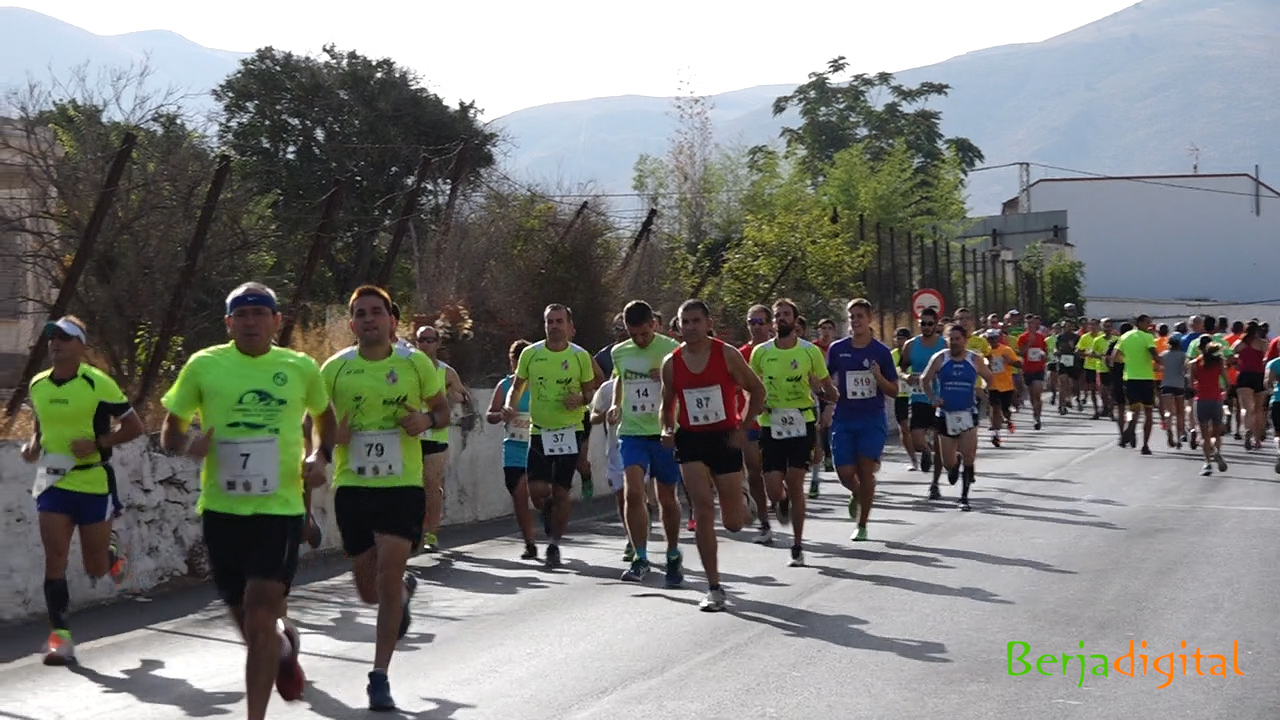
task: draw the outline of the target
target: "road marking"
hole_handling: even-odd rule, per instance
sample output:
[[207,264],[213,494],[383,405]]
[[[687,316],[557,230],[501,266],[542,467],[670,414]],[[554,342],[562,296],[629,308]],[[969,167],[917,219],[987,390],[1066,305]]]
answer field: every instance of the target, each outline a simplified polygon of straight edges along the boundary
[[1216,505],[1187,505],[1165,504],[1157,504],[1155,505],[1138,505],[1132,507],[1141,508],[1170,509],[1203,509],[1233,511],[1249,511],[1280,512],[1280,507],[1258,506],[1238,506]]

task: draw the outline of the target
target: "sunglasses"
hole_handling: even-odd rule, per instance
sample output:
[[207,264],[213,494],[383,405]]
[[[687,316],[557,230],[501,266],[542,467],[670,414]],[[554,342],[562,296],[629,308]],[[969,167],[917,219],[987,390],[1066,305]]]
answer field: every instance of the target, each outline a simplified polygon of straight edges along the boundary
[[767,321],[757,318],[752,318],[748,321],[751,326],[757,326],[766,325]]
[[70,341],[74,339],[71,335],[61,330],[54,331],[45,333],[45,338],[54,339],[64,342]]
[[937,323],[932,321],[928,321],[930,322],[922,322],[919,324],[923,327],[932,327],[937,325]]

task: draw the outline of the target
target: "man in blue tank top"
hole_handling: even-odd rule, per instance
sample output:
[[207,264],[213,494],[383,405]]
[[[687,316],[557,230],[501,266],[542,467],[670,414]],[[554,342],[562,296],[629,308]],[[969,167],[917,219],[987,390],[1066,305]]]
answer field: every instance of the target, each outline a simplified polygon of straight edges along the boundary
[[975,388],[980,377],[989,388],[993,377],[984,360],[980,355],[967,349],[968,334],[964,327],[956,324],[947,327],[948,348],[946,352],[935,355],[925,370],[921,384],[932,406],[936,408],[936,419],[942,463],[946,465],[949,481],[954,484],[958,476],[957,450],[963,461],[963,483],[959,506],[964,511],[970,510],[968,494],[975,477],[974,465],[977,446],[978,409],[975,397]]
[[833,460],[840,482],[851,491],[849,514],[858,526],[851,540],[864,542],[868,537],[866,527],[875,490],[875,474],[887,440],[888,426],[885,400],[897,393],[897,376],[889,348],[875,339],[871,331],[872,305],[867,299],[857,298],[847,304],[850,336],[830,344],[827,354],[827,368],[840,394],[828,422]]
[[920,334],[906,342],[901,351],[899,367],[911,388],[909,425],[912,436],[911,448],[920,450],[919,467],[923,473],[934,469],[929,499],[939,499],[941,496],[937,489],[941,468],[940,464],[932,461],[938,450],[936,437],[929,439],[928,434],[936,428],[935,410],[921,387],[920,379],[933,356],[946,348],[946,340],[938,332],[938,317],[934,308],[924,308],[919,319]]

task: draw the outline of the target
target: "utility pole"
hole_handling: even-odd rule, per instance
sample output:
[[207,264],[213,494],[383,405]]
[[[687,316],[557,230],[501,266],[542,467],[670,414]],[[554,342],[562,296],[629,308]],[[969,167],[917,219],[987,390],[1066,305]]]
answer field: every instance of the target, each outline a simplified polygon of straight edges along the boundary
[[1019,195],[1022,199],[1021,203],[1023,212],[1028,213],[1032,212],[1031,203],[1031,198],[1029,190],[1030,186],[1030,162],[1019,162]]

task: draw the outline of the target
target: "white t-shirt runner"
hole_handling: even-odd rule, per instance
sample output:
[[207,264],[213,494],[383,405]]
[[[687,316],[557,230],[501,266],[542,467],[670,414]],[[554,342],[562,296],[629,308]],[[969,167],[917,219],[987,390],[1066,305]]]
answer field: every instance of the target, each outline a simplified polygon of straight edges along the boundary
[[[607,474],[607,481],[610,488],[615,493],[621,491],[624,486],[624,468],[622,462],[618,432],[619,425],[609,424],[607,418],[604,424],[606,435],[606,443],[608,463]],[[598,388],[592,400],[592,411],[606,414],[612,405],[614,390],[616,383],[616,379],[611,377]]]

